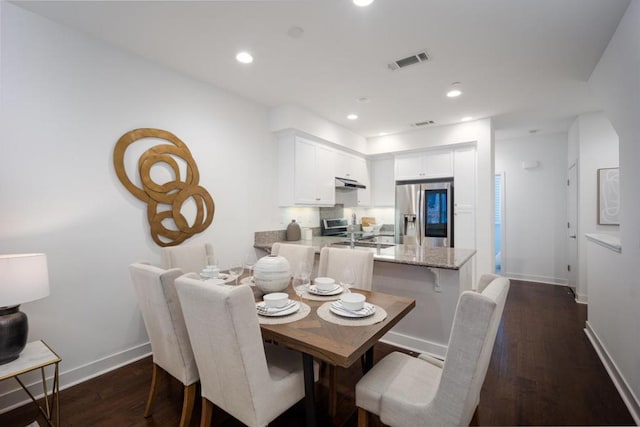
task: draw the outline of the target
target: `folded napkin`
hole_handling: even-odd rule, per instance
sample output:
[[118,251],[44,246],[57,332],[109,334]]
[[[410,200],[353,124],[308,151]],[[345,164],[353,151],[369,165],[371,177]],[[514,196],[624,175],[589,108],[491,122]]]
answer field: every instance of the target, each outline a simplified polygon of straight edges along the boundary
[[315,285],[311,285],[310,288],[312,292],[312,293],[321,294],[333,293],[334,292],[338,289],[339,289],[340,285],[336,284],[332,289],[327,290],[321,289]]
[[268,314],[266,315],[274,314],[290,309],[295,306],[298,302],[290,300],[285,306],[276,308],[277,307],[267,307],[265,303],[263,302],[256,304],[256,308],[259,314]]
[[331,307],[335,310],[347,313],[348,314],[354,314],[358,316],[367,316],[373,314],[375,311],[375,306],[371,304],[365,303],[362,309],[358,310],[352,310],[345,307],[340,300],[331,303]]

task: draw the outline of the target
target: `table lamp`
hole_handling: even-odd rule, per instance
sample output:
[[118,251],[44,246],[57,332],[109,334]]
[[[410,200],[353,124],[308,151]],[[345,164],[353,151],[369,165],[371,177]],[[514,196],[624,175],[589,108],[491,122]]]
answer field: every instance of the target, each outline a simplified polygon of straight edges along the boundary
[[28,322],[26,314],[18,310],[20,304],[33,301],[49,295],[49,286],[46,254],[11,254],[9,255],[0,255],[0,365],[7,363],[18,358],[26,344],[28,335]]

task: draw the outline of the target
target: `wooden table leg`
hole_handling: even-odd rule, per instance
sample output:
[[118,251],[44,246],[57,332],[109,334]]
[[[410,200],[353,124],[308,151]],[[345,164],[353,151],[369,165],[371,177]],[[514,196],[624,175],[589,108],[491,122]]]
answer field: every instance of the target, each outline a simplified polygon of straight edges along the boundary
[[315,395],[315,391],[314,389],[315,383],[314,379],[313,356],[302,352],[303,362],[304,381],[305,391],[306,427],[316,427]]
[[364,356],[363,367],[363,373],[367,373],[373,366],[374,348],[372,345],[366,352]]

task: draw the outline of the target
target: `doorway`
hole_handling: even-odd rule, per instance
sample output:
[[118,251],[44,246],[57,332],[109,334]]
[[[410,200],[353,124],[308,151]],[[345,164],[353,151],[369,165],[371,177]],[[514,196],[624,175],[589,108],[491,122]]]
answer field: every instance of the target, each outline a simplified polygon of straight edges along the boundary
[[505,230],[504,226],[505,214],[505,190],[505,172],[495,173],[495,186],[494,233],[495,239],[494,244],[495,274],[503,274],[505,270],[505,259],[504,255],[505,251]]

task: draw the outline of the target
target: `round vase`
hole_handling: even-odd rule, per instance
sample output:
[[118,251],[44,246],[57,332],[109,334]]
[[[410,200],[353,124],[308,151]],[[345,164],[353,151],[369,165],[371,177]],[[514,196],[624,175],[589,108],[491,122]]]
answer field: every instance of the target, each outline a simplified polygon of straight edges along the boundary
[[259,259],[256,263],[253,270],[255,284],[258,289],[265,293],[279,292],[287,288],[291,277],[291,272],[289,263],[287,259],[281,256],[273,255],[269,255]]

